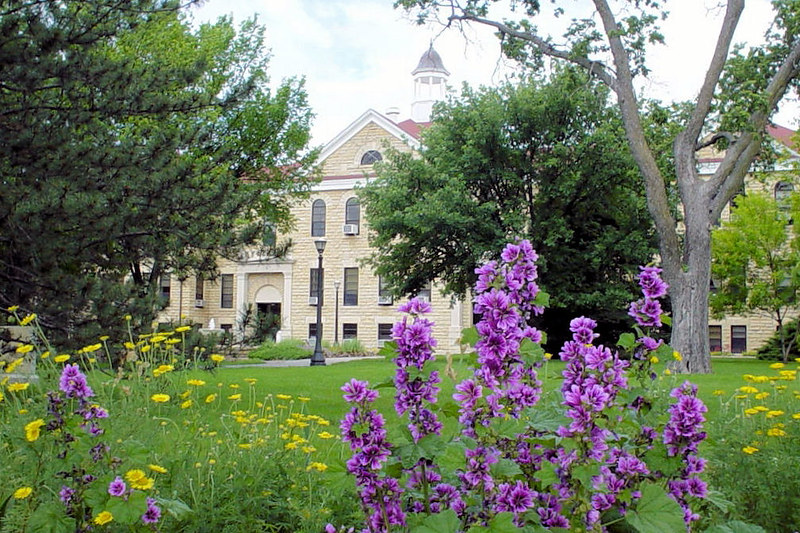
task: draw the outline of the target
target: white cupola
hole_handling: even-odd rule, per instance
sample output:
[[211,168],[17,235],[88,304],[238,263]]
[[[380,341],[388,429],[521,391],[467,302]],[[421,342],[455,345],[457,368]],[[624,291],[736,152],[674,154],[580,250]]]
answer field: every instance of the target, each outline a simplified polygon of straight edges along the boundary
[[430,48],[421,56],[417,67],[411,72],[414,77],[414,95],[411,108],[411,119],[418,123],[430,122],[432,109],[434,102],[445,100],[446,92],[446,83],[449,73],[444,66],[441,57],[434,49],[431,42]]

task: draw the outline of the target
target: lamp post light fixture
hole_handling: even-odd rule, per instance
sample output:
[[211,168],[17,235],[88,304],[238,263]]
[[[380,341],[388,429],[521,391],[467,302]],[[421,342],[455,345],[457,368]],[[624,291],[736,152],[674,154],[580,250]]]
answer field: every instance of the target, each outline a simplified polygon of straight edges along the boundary
[[338,346],[339,342],[338,340],[339,308],[339,290],[341,283],[338,279],[337,281],[334,281],[335,295],[335,337],[334,344]]
[[323,289],[323,254],[326,243],[325,239],[314,240],[314,244],[318,253],[317,284],[317,299],[316,322],[315,348],[310,361],[310,366],[322,366],[326,365],[321,343],[322,337],[322,322],[321,317]]

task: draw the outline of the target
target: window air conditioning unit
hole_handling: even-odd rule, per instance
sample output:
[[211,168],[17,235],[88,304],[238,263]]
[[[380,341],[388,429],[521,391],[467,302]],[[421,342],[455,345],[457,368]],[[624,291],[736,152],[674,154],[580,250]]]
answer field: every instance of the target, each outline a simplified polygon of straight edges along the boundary
[[426,295],[420,295],[416,297],[419,301],[430,303],[430,297]]
[[393,297],[391,296],[379,296],[378,299],[378,305],[392,305],[393,303]]
[[344,224],[342,227],[343,233],[346,235],[358,235],[359,233],[359,228],[358,224]]
[[199,308],[203,308],[205,304],[205,303],[204,299],[196,299],[195,302],[195,307]]
[[310,296],[308,300],[309,305],[314,306],[316,306],[318,303],[318,297],[314,296]]

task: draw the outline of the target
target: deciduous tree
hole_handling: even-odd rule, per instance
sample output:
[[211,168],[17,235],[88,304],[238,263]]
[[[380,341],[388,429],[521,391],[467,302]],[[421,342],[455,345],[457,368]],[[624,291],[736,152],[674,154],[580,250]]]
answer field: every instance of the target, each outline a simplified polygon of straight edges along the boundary
[[[766,32],[766,44],[748,49],[733,47],[734,33],[744,13],[744,0],[725,1],[723,19],[704,79],[689,114],[673,143],[675,178],[684,216],[681,226],[670,208],[666,185],[669,181],[658,165],[658,155],[648,141],[642,117],[643,107],[635,87],[635,79],[648,73],[646,55],[648,44],[664,42],[657,23],[668,14],[666,3],[655,0],[592,0],[590,13],[584,13],[582,3],[553,1],[557,15],[573,19],[562,39],[552,37],[536,22],[543,4],[538,0],[525,0],[509,3],[516,17],[501,18],[492,15],[493,0],[398,0],[394,4],[413,12],[420,21],[436,18],[453,27],[471,23],[489,26],[497,31],[504,53],[535,69],[543,66],[544,57],[580,66],[607,85],[616,94],[630,149],[642,175],[649,208],[659,240],[660,256],[672,303],[672,346],[683,354],[682,371],[707,372],[711,370],[707,324],[711,258],[710,230],[729,200],[741,188],[745,175],[759,152],[768,120],[789,88],[796,87],[800,60],[800,13],[794,0],[773,0],[774,19]],[[711,142],[728,148],[714,175],[706,179],[698,175],[696,151]]]

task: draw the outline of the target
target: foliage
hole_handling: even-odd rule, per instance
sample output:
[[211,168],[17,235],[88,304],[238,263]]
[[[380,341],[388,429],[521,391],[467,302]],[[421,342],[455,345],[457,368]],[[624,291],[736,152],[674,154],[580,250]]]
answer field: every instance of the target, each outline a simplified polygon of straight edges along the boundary
[[777,331],[756,351],[756,358],[763,360],[772,360],[776,361],[783,360],[783,356],[782,343],[788,346],[788,356],[792,359],[800,357],[800,346],[797,341],[798,337],[800,321],[796,319],[784,323],[782,332]]
[[[537,0],[498,2],[491,0],[397,0],[394,5],[414,14],[419,24],[434,20],[458,29],[470,24],[481,24],[494,30],[506,55],[532,70],[545,67],[545,59],[575,65],[591,74],[615,93],[630,150],[641,173],[648,206],[659,241],[659,254],[666,281],[670,284],[673,313],[672,345],[687,356],[678,370],[693,372],[710,372],[707,299],[711,265],[710,229],[731,199],[741,189],[745,176],[760,152],[769,120],[787,91],[798,89],[800,71],[795,67],[800,59],[800,20],[795,0],[772,0],[774,19],[767,29],[763,44],[747,47],[733,47],[734,34],[745,10],[744,1],[726,1],[723,17],[703,81],[694,101],[686,105],[681,126],[674,129],[672,149],[676,190],[682,203],[683,225],[670,206],[671,173],[665,173],[661,160],[663,143],[648,140],[645,120],[650,104],[640,98],[636,79],[648,75],[647,55],[648,45],[665,41],[658,24],[668,16],[668,5],[657,1],[594,0],[589,7],[570,2],[550,2],[554,15],[570,21],[562,37],[547,34],[551,26],[536,19],[545,4]],[[712,177],[698,175],[696,150],[713,145],[726,149]],[[511,15],[496,10],[511,9]]]
[[[80,530],[121,531],[232,531],[319,532],[332,511],[344,520],[354,512],[353,499],[343,487],[328,487],[320,483],[329,465],[339,454],[340,447],[327,419],[309,412],[310,397],[260,392],[257,378],[216,381],[210,373],[184,372],[156,358],[137,366],[141,372],[120,374],[111,378],[97,371],[100,347],[69,354],[41,350],[48,342],[42,338],[18,352],[38,359],[39,383],[1,381],[0,391],[0,449],[11,459],[0,464],[0,475],[5,481],[0,493],[0,531],[37,531],[68,532]],[[69,360],[84,362],[89,370],[85,373]],[[143,352],[152,355],[164,341]],[[3,362],[0,367],[7,374],[13,370]]]
[[307,153],[310,116],[302,81],[288,80],[270,87],[266,72],[268,56],[263,46],[264,28],[249,20],[236,29],[228,18],[193,28],[175,0],[135,0],[122,9],[112,0],[69,1],[59,2],[3,3],[0,13],[0,77],[4,80],[0,96],[0,175],[3,191],[0,202],[0,301],[36,310],[44,326],[60,340],[77,347],[102,334],[120,335],[121,316],[132,314],[136,327],[147,325],[164,302],[157,293],[161,274],[172,272],[181,280],[196,272],[213,278],[217,256],[235,257],[244,244],[256,246],[269,256],[281,251],[264,239],[273,227],[290,224],[289,202],[310,187],[314,153]]
[[709,455],[708,479],[729,502],[728,511],[732,516],[761,525],[769,532],[792,532],[800,529],[800,514],[798,510],[800,484],[794,475],[786,475],[800,465],[800,456],[797,452],[796,442],[800,435],[800,389],[797,385],[797,366],[775,363],[758,374],[741,374],[734,390],[716,390],[719,406],[717,413],[711,420],[709,431],[716,435],[708,449]]
[[363,355],[368,353],[359,339],[355,338],[356,339],[349,339],[342,341],[342,343],[338,345],[327,346],[326,349],[333,355],[345,355],[352,356]]
[[[708,492],[700,476],[706,462],[698,456],[706,407],[696,398],[697,388],[687,382],[672,390],[670,401],[653,388],[653,366],[660,356],[681,358],[667,345],[651,336],[664,319],[657,301],[667,293],[657,268],[645,268],[638,278],[645,297],[629,309],[637,324],[636,333],[622,336],[617,344],[627,357],[595,343],[595,321],[581,316],[570,323],[573,339],[565,344],[559,356],[566,362],[561,400],[542,397],[538,371],[546,359],[540,344],[543,333],[526,325],[526,315],[542,313],[542,298],[536,283],[535,254],[527,241],[505,247],[500,260],[480,267],[475,309],[483,318],[465,337],[476,346],[474,376],[456,385],[455,404],[437,405],[439,373],[429,367],[435,340],[431,336],[430,305],[416,298],[399,309],[411,315],[395,325],[393,332],[396,351],[395,410],[409,421],[405,429],[392,432],[372,405],[379,393],[365,382],[354,379],[341,388],[352,407],[341,423],[342,437],[354,451],[346,469],[355,476],[366,518],[365,531],[547,531],[598,531],[617,523],[641,532],[685,531],[698,517],[692,506]],[[440,417],[459,417],[455,434],[446,434]]]
[[710,299],[711,308],[716,313],[732,312],[741,314],[756,311],[764,313],[777,322],[782,358],[786,362],[794,339],[783,331],[786,320],[794,310],[800,275],[798,268],[799,252],[796,230],[787,228],[788,221],[799,212],[779,204],[778,201],[764,193],[755,192],[739,198],[732,210],[730,219],[712,232],[712,276],[717,286]]
[[625,135],[614,109],[608,106],[608,90],[574,69],[562,69],[546,82],[531,79],[521,84],[475,90],[465,87],[460,98],[437,108],[431,127],[424,131],[420,157],[394,151],[378,169],[378,178],[359,191],[371,229],[370,244],[374,251],[370,259],[375,269],[399,294],[413,294],[431,280],[443,280],[445,292],[462,295],[476,282],[475,267],[496,255],[510,235],[520,235],[530,240],[543,257],[538,266],[543,278],[543,287],[554,299],[553,321],[536,324],[550,327],[575,314],[592,314],[607,324],[626,321],[620,310],[636,293],[633,277],[637,266],[648,262],[656,251],[654,236],[633,160],[622,147]]
[[281,329],[281,317],[272,313],[264,312],[260,310],[254,310],[253,305],[249,303],[240,311],[237,323],[238,337],[243,345],[249,345],[262,343],[268,340],[274,340],[277,332]]
[[257,348],[248,353],[248,357],[253,359],[272,360],[293,360],[310,358],[313,350],[307,346],[304,341],[296,339],[285,339],[279,342],[267,341]]

